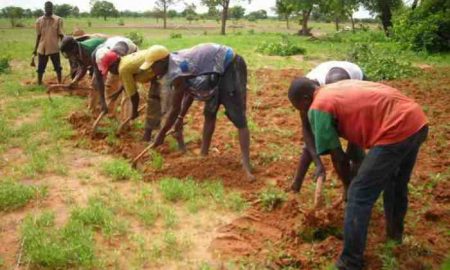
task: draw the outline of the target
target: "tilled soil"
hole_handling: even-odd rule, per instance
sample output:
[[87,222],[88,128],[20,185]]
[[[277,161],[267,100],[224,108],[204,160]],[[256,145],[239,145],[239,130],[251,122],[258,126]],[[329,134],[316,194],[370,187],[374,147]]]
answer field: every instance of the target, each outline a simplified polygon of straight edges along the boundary
[[[343,204],[333,205],[341,197],[342,189],[339,181],[326,181],[327,207],[319,211],[312,211],[313,184],[308,176],[300,194],[291,194],[282,206],[270,212],[264,211],[258,201],[258,192],[270,183],[285,190],[289,189],[301,148],[300,121],[297,112],[293,110],[286,96],[287,89],[292,78],[303,75],[303,70],[291,69],[279,70],[262,69],[251,72],[251,78],[254,82],[248,93],[247,113],[251,132],[251,157],[257,181],[251,183],[247,181],[240,164],[240,154],[236,130],[220,111],[209,157],[199,157],[200,140],[203,121],[201,105],[197,103],[191,108],[185,132],[189,142],[187,154],[180,154],[168,141],[157,150],[164,156],[164,167],[157,171],[149,167],[148,158],[142,159],[138,167],[144,171],[146,181],[156,181],[164,176],[191,177],[199,181],[210,179],[221,179],[226,187],[241,191],[252,204],[246,213],[229,224],[218,228],[219,236],[210,243],[210,250],[220,258],[246,259],[274,269],[290,266],[303,269],[314,269],[325,266],[324,262],[336,259],[342,247],[342,228],[344,209]],[[450,158],[447,151],[450,138],[450,95],[449,68],[434,68],[414,79],[384,82],[397,88],[420,103],[428,115],[430,124],[430,134],[420,153],[415,171],[411,179],[410,200],[410,210],[407,216],[405,243],[393,250],[401,269],[437,269],[448,253],[450,240],[448,233],[450,192],[449,175]],[[129,159],[134,158],[147,144],[140,140],[143,131],[133,125],[122,133],[116,143],[108,142],[106,133],[92,134],[91,129],[94,117],[84,112],[75,112],[67,118],[76,130],[74,138],[80,146],[104,153],[111,153]],[[383,209],[377,206],[373,210],[366,251],[367,269],[381,269],[382,259],[379,255],[385,239]],[[333,172],[330,160],[325,160],[329,172],[328,179],[337,179]],[[100,125],[105,127],[105,121]]]

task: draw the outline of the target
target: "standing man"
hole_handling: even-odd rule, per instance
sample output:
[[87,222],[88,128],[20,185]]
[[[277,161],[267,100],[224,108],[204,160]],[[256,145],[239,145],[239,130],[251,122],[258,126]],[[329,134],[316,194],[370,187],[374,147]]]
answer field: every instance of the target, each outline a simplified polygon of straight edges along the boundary
[[[309,72],[305,77],[316,85],[321,87],[325,85],[348,79],[359,80],[363,80],[364,76],[363,72],[359,66],[353,63],[345,61],[328,61],[320,64]],[[295,192],[299,192],[300,190],[305,176],[311,163],[314,162],[316,166],[315,178],[321,177],[324,182],[326,176],[324,166],[319,158],[316,154],[316,150],[314,144],[314,138],[306,113],[299,112],[302,126],[302,133],[305,144],[298,165],[291,188]],[[364,152],[360,148],[349,142],[347,150],[352,162],[353,174],[355,174],[364,156]],[[298,85],[294,83],[298,80],[294,80],[290,87],[293,92]],[[345,193],[344,194],[344,199],[349,183],[343,181]]]
[[380,83],[352,80],[347,80],[328,85],[320,88],[308,79],[302,78],[296,81],[298,87],[289,90],[289,97],[295,107],[307,114],[314,135],[317,155],[330,154],[339,176],[350,181],[351,174],[348,155],[342,151],[339,137],[343,137],[352,143],[369,150],[349,188],[344,223],[344,247],[336,266],[340,269],[362,269],[368,227],[373,206],[383,190],[383,196],[387,238],[401,243],[404,229],[404,220],[408,205],[408,184],[421,145],[426,139],[428,132],[427,118],[419,105],[396,89]]
[[53,14],[53,3],[49,1],[45,3],[45,14],[36,20],[36,32],[37,36],[33,55],[38,55],[38,67],[37,71],[38,75],[38,84],[41,85],[43,76],[49,59],[50,58],[53,64],[54,69],[57,75],[58,83],[61,83],[62,79],[61,70],[62,72],[59,50],[59,42],[63,37],[63,19]]

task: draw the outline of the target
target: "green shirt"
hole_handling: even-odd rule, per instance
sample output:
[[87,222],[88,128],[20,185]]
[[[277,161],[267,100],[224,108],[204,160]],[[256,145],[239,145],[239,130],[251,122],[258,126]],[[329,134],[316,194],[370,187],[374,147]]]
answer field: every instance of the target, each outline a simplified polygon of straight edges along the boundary
[[310,109],[308,112],[308,117],[314,137],[315,141],[316,149],[317,154],[321,155],[326,154],[331,150],[342,147],[341,146],[338,133],[336,129],[336,125],[335,120],[332,114],[314,109]]
[[89,56],[92,55],[92,54],[99,45],[103,44],[106,40],[106,38],[91,38],[81,42],[80,43],[83,48],[87,53]]

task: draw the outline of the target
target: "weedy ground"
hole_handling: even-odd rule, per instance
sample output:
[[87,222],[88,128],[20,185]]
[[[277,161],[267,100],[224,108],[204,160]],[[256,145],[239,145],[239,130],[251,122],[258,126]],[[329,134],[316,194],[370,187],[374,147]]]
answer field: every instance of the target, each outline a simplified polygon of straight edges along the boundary
[[[384,242],[382,203],[378,202],[374,209],[367,250],[368,269],[449,269],[449,156],[447,152],[449,141],[449,54],[435,55],[417,54],[400,50],[398,45],[371,34],[363,33],[313,40],[294,36],[295,29],[285,30],[282,22],[237,23],[226,37],[219,36],[216,22],[198,22],[191,29],[173,28],[166,31],[152,27],[156,22],[139,19],[124,19],[124,27],[116,27],[116,18],[106,22],[95,19],[66,19],[67,33],[77,26],[88,32],[103,32],[111,35],[139,31],[145,38],[142,48],[159,42],[173,49],[185,48],[202,42],[216,42],[230,45],[247,60],[249,67],[248,123],[252,134],[252,160],[258,182],[246,183],[239,161],[237,133],[224,114],[220,112],[210,157],[200,158],[198,153],[203,116],[198,105],[193,107],[187,118],[186,137],[188,151],[184,156],[177,152],[175,141],[169,137],[161,151],[153,151],[137,170],[130,167],[129,158],[146,144],[139,142],[144,119],[136,120],[126,135],[115,136],[116,120],[105,121],[100,130],[106,139],[92,139],[83,132],[92,116],[86,107],[86,98],[68,94],[56,94],[50,102],[45,93],[46,88],[34,86],[35,71],[28,66],[34,40],[32,22],[24,21],[26,28],[8,30],[6,21],[0,19],[0,32],[5,41],[0,44],[0,50],[12,58],[10,71],[0,76],[0,268],[84,269],[327,269],[338,255],[341,247],[343,208],[329,209],[333,202],[341,196],[341,186],[335,174],[330,173],[325,187],[326,209],[316,217],[309,214],[315,185],[311,180],[312,168],[300,194],[287,193],[301,147],[299,116],[290,106],[285,93],[291,79],[304,73],[319,62],[329,59],[345,59],[355,42],[373,38],[382,51],[392,49],[398,56],[424,68],[413,77],[387,81],[420,102],[430,119],[430,138],[423,149],[410,185],[411,206],[407,217],[405,245],[399,246]],[[287,57],[265,55],[257,52],[258,46],[265,42],[278,42],[287,37],[275,32],[288,34],[289,41],[306,50],[304,55]],[[319,37],[333,32],[332,24],[313,24]],[[85,125],[74,125],[73,119],[84,115]],[[55,81],[50,66],[45,78],[46,82]],[[150,25],[146,28],[133,29],[137,25]],[[174,21],[173,26],[186,22]],[[332,171],[329,160],[326,166]]]

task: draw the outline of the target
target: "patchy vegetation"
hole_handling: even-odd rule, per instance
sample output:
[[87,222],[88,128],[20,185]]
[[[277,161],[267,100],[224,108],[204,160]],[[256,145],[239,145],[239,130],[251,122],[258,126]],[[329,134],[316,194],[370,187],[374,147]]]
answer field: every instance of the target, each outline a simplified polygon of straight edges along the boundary
[[34,198],[41,197],[45,196],[46,192],[45,188],[26,185],[15,182],[10,180],[0,181],[0,211],[10,211],[21,207],[25,205]]
[[264,42],[259,45],[258,46],[256,50],[256,51],[267,55],[275,56],[290,56],[294,55],[305,54],[307,50],[303,48],[298,45],[294,42],[287,36],[282,36],[282,38],[280,41],[272,42]]
[[140,180],[141,176],[138,171],[132,168],[128,161],[123,159],[116,159],[109,161],[105,162],[102,166],[102,172],[113,179],[113,181],[132,180]]
[[89,228],[74,220],[69,221],[66,225],[61,228],[56,228],[54,221],[55,217],[54,213],[49,212],[45,212],[39,216],[35,217],[30,215],[25,218],[22,227],[22,238],[25,260],[34,266],[49,268],[54,269],[58,269],[81,266],[85,267],[92,266],[94,259],[94,244],[93,233]]

